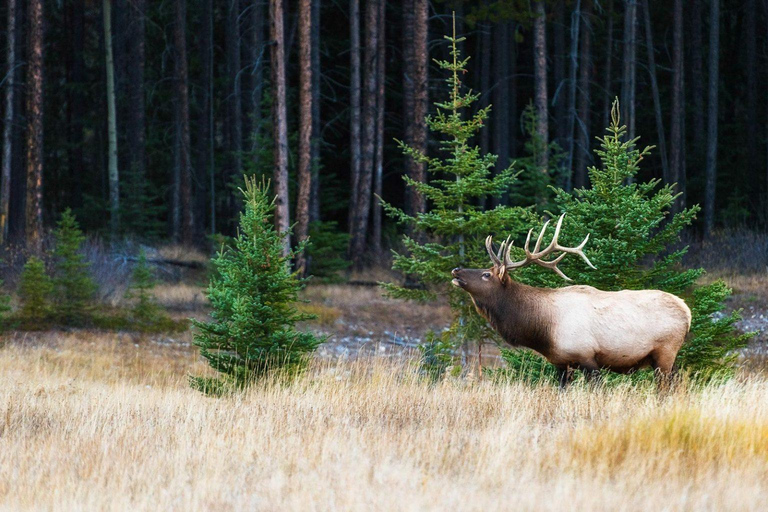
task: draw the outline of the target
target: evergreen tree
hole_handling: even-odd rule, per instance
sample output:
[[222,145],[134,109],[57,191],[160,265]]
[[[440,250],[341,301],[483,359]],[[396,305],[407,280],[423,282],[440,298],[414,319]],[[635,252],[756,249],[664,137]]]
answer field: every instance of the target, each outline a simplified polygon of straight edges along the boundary
[[296,331],[295,324],[313,317],[298,312],[295,305],[304,282],[291,272],[289,264],[293,254],[283,255],[283,237],[290,235],[277,233],[273,226],[274,200],[269,200],[268,184],[257,185],[255,178],[246,178],[243,193],[245,200],[245,211],[240,214],[239,230],[231,246],[223,248],[212,262],[215,273],[208,288],[207,294],[213,309],[211,322],[192,321],[196,329],[194,343],[212,367],[223,374],[223,379],[196,377],[191,378],[192,386],[207,393],[220,393],[229,386],[244,387],[254,380],[276,370],[291,373],[303,369],[310,355],[322,341],[312,333]]
[[387,214],[406,226],[410,235],[403,238],[405,253],[394,253],[393,268],[411,276],[423,286],[419,289],[407,288],[390,283],[381,283],[391,297],[428,301],[438,295],[446,296],[453,312],[453,324],[446,337],[453,338],[453,344],[494,336],[486,324],[474,311],[471,301],[466,293],[450,285],[450,270],[456,267],[489,267],[483,239],[490,233],[518,236],[535,220],[530,208],[500,206],[486,209],[481,206],[488,198],[500,198],[516,181],[512,167],[492,172],[496,162],[496,155],[484,154],[471,142],[488,117],[490,107],[481,108],[473,116],[471,106],[479,98],[478,94],[464,90],[460,77],[466,73],[468,58],[462,60],[457,46],[465,39],[455,37],[455,26],[453,36],[445,38],[451,43],[451,61],[438,61],[440,68],[449,72],[447,80],[449,95],[447,101],[436,103],[437,114],[427,117],[427,126],[439,141],[440,157],[431,157],[399,142],[406,155],[426,165],[428,174],[433,177],[427,182],[418,182],[405,175],[406,185],[425,198],[431,209],[414,217],[387,203],[383,203]]
[[23,321],[47,321],[51,313],[51,299],[54,288],[53,283],[47,274],[44,262],[38,258],[33,256],[28,259],[24,266],[20,279],[18,293],[21,305],[19,315]]
[[[728,371],[736,349],[744,346],[750,335],[738,335],[733,328],[739,317],[737,312],[714,319],[711,314],[721,309],[730,292],[723,282],[697,287],[696,282],[705,270],[683,268],[681,261],[688,248],[675,248],[681,231],[691,223],[700,209],[697,205],[671,215],[676,196],[673,184],[661,185],[660,179],[641,183],[635,181],[640,163],[652,148],[637,149],[637,138],[626,141],[626,127],[620,124],[618,101],[615,101],[611,113],[611,123],[596,152],[602,166],[589,168],[591,187],[569,193],[561,189],[556,189],[554,201],[559,212],[567,212],[561,237],[561,244],[578,243],[589,233],[590,239],[585,251],[597,270],[588,269],[576,259],[563,259],[560,268],[577,283],[591,285],[602,290],[643,289],[658,289],[681,296],[691,308],[693,314],[691,333],[678,356],[676,365],[701,378]],[[569,284],[547,269],[528,267],[514,273],[513,278],[532,285],[555,287]],[[521,368],[554,375],[554,369],[532,364],[529,355],[507,351],[503,355],[514,372],[522,373]],[[518,247],[513,254],[520,260],[523,256],[522,249]]]
[[71,210],[67,208],[62,215],[54,232],[56,244],[54,249],[55,263],[54,282],[56,298],[56,314],[64,324],[81,325],[88,317],[92,308],[96,286],[89,274],[89,265],[81,251],[85,238]]
[[156,286],[156,281],[151,268],[147,261],[145,251],[142,249],[132,273],[132,280],[131,285],[126,294],[126,298],[131,299],[135,299],[131,311],[131,315],[134,321],[138,323],[140,327],[153,327],[161,321],[167,319],[157,301],[150,291]]

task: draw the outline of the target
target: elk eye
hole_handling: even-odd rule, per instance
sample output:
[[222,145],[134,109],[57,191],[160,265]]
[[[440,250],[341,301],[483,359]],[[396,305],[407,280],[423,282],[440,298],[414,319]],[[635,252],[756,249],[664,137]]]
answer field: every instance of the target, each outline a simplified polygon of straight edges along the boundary
[[485,279],[489,279],[491,276],[492,275],[488,272],[486,272],[482,274],[482,277]]

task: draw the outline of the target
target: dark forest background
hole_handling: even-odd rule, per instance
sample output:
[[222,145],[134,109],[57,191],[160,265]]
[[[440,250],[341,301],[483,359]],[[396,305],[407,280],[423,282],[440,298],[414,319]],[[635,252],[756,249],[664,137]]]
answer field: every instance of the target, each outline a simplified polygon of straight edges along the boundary
[[[763,230],[768,224],[768,103],[766,96],[768,1],[704,0],[653,2],[646,0],[465,1],[301,0],[3,0],[1,7],[3,149],[0,182],[0,234],[2,241],[40,250],[47,230],[65,208],[72,208],[84,229],[93,234],[206,245],[214,233],[234,233],[243,174],[262,174],[271,179],[277,198],[276,222],[281,229],[294,224],[294,242],[311,233],[348,233],[352,257],[360,266],[393,242],[397,227],[383,217],[376,195],[412,213],[428,208],[421,197],[404,189],[402,175],[425,180],[424,166],[404,157],[395,139],[433,154],[439,141],[427,133],[424,119],[447,94],[445,78],[431,59],[448,57],[453,11],[464,54],[471,56],[465,84],[482,94],[477,109],[492,103],[491,117],[475,142],[485,151],[499,155],[498,167],[516,162],[524,181],[529,169],[541,170],[549,183],[569,189],[588,185],[587,167],[594,164],[595,136],[605,133],[611,101],[618,96],[630,136],[642,136],[640,144],[657,146],[641,167],[641,178],[679,184],[678,208],[698,202],[704,207],[694,233],[704,238],[722,226]],[[528,198],[528,204],[542,204],[542,198]],[[521,201],[510,194],[501,201]]]

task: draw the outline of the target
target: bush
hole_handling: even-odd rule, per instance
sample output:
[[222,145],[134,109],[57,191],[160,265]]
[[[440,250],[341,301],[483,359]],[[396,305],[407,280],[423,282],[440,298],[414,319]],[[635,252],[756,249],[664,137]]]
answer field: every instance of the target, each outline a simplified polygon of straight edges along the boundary
[[54,255],[55,259],[54,267],[55,309],[55,315],[61,322],[67,325],[82,325],[90,317],[93,310],[93,302],[96,290],[96,286],[89,274],[89,265],[81,251],[81,247],[85,238],[71,210],[65,210],[54,231],[55,243]]
[[296,331],[295,324],[313,317],[299,312],[295,306],[304,281],[290,271],[290,260],[293,255],[283,256],[282,238],[289,233],[279,234],[273,229],[272,218],[275,202],[268,197],[268,184],[257,185],[254,178],[246,178],[243,193],[245,200],[245,210],[240,216],[240,229],[231,247],[224,247],[212,261],[215,273],[206,292],[213,308],[211,322],[192,321],[197,331],[194,335],[194,343],[213,369],[223,374],[220,378],[191,377],[191,386],[206,393],[218,394],[232,388],[243,388],[257,379],[274,372],[284,375],[289,375],[304,369],[310,355],[322,341],[312,333]]
[[38,258],[33,256],[28,259],[23,268],[20,278],[18,293],[20,300],[20,309],[18,315],[23,322],[37,322],[38,328],[49,321],[52,311],[51,302],[54,286],[51,278],[47,275],[44,262]]

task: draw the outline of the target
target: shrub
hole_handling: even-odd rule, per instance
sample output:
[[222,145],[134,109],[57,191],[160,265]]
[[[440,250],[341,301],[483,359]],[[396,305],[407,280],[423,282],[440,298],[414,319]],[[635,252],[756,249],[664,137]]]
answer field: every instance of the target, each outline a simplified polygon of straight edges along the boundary
[[89,274],[89,265],[81,251],[81,247],[85,238],[71,210],[65,210],[54,231],[55,243],[54,255],[55,259],[54,268],[55,308],[55,314],[60,321],[68,325],[81,325],[87,320],[92,312],[96,286]]
[[211,322],[192,321],[195,327],[194,344],[200,348],[200,353],[215,370],[223,374],[220,378],[191,377],[191,386],[204,392],[216,394],[232,388],[241,388],[270,373],[292,374],[304,368],[310,355],[322,341],[312,333],[296,331],[295,324],[300,321],[311,319],[312,315],[301,314],[295,307],[304,282],[291,272],[289,265],[292,255],[283,256],[282,238],[289,233],[278,234],[271,223],[275,202],[268,197],[268,184],[257,185],[254,178],[246,178],[244,188],[245,210],[240,216],[239,231],[230,247],[224,247],[212,261],[214,272],[207,293],[213,309]]
[[20,309],[18,315],[24,322],[38,322],[45,323],[50,319],[51,311],[51,300],[54,287],[51,278],[47,275],[44,262],[38,258],[33,256],[28,259],[24,266],[20,277],[18,293],[20,300]]

